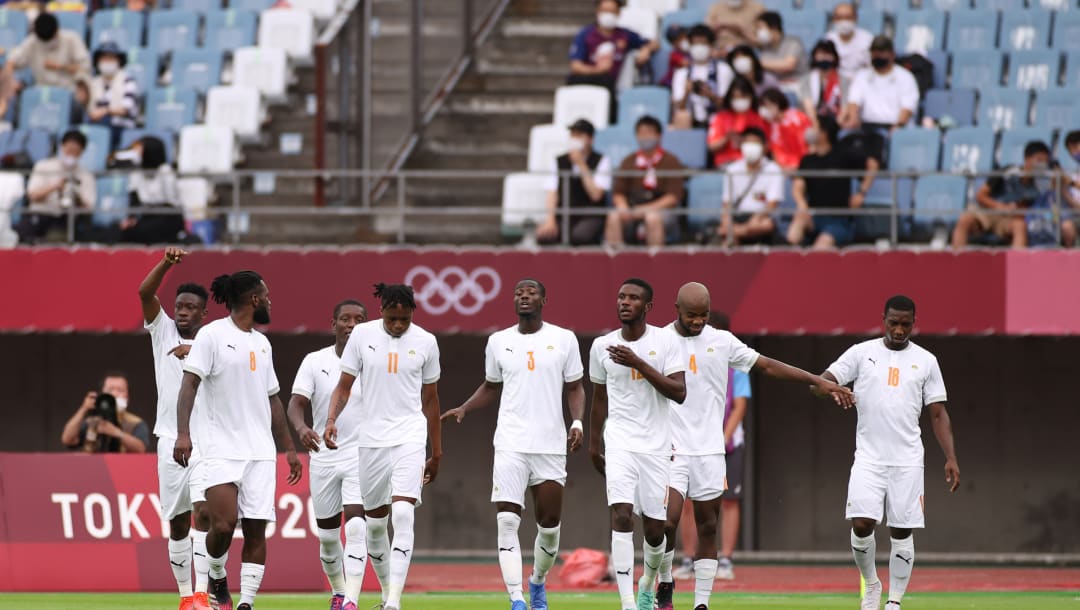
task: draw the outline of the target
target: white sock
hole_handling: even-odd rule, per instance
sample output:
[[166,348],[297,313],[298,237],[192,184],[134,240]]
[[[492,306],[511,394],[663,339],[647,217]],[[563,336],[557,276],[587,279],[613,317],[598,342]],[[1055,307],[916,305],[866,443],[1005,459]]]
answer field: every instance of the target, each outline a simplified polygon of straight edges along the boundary
[[546,577],[554,565],[559,552],[561,529],[561,523],[551,528],[546,528],[538,525],[536,538],[534,544],[534,562],[533,571],[530,581],[535,584],[542,584],[546,583]]
[[511,601],[524,601],[522,590],[522,574],[523,564],[519,542],[518,530],[521,520],[519,515],[509,512],[497,512],[497,540],[499,564],[504,582]]
[[702,559],[694,561],[695,584],[694,603],[694,607],[701,605],[708,607],[712,590],[717,572],[718,561],[715,559]]
[[415,505],[410,501],[397,501],[392,504],[392,519],[394,534],[390,557],[390,577],[386,605],[394,607],[399,607],[413,553],[414,537]]
[[888,601],[900,603],[907,589],[912,571],[915,555],[913,534],[907,538],[902,540],[891,538],[890,583]]
[[[388,517],[375,518],[368,516],[366,520],[368,554],[371,566],[376,573],[382,593],[382,600],[386,601],[390,568],[390,541],[388,535]],[[349,598],[349,601],[357,602],[355,598]]]
[[206,593],[208,590],[208,573],[209,569],[208,558],[208,553],[206,547],[206,542],[207,532],[198,530],[193,528],[191,531],[193,563],[195,578],[195,584],[194,591],[200,593]]
[[260,587],[265,569],[264,565],[253,563],[242,563],[240,572],[241,576],[241,592],[239,604],[247,603],[254,606],[255,597]]
[[343,565],[344,561],[344,554],[340,537],[340,528],[327,529],[317,528],[317,534],[320,544],[320,557],[323,570],[334,594],[344,594],[345,580]]
[[643,544],[644,571],[641,582],[646,583],[646,587],[651,590],[655,587],[656,579],[666,551],[666,538],[657,546],[650,545],[646,540]]
[[860,538],[852,529],[851,536],[851,544],[856,565],[860,571],[865,582],[869,584],[875,583],[879,581],[876,570],[876,540],[873,533],[864,538]]
[[168,549],[170,565],[178,586],[179,593],[182,598],[193,596],[191,577],[192,546],[190,537],[182,540],[168,540]]
[[366,525],[364,519],[356,516],[347,521],[345,528],[345,557],[344,561],[345,585],[343,592],[352,593],[354,601],[361,591],[368,561],[366,537]]
[[208,566],[208,573],[210,578],[219,579],[226,577],[226,573],[225,568],[228,557],[228,550],[222,556],[216,558],[209,554],[207,554]]
[[634,555],[633,538],[633,532],[622,532],[612,531],[611,561],[616,573],[615,577],[623,609],[636,608],[633,584]]
[[672,571],[675,553],[674,550],[665,552],[660,566],[659,577],[660,582],[665,583],[673,583],[673,578]]

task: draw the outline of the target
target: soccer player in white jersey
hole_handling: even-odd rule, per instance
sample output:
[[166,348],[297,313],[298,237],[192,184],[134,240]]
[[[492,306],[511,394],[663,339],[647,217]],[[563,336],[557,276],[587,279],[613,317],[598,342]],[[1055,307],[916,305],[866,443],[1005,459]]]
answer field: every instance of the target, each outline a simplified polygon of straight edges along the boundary
[[[210,610],[207,592],[206,538],[209,522],[202,496],[189,491],[189,476],[193,469],[181,467],[172,458],[177,432],[176,404],[183,372],[183,361],[207,313],[208,291],[200,284],[184,283],[177,288],[174,309],[175,321],[166,313],[157,295],[160,286],[169,270],[189,254],[181,248],[166,248],[163,258],[150,271],[138,288],[145,326],[151,336],[157,391],[157,413],[154,433],[157,438],[159,497],[162,516],[170,523],[168,550],[170,565],[177,583],[181,600],[178,610]],[[190,581],[194,564],[195,584]],[[195,526],[191,527],[193,511]]]
[[[563,494],[566,478],[566,450],[577,451],[582,444],[585,395],[582,381],[583,369],[578,341],[574,333],[543,320],[542,311],[547,302],[545,286],[536,279],[522,279],[514,289],[514,302],[519,324],[492,334],[485,349],[485,381],[464,404],[445,413],[443,419],[455,418],[460,423],[469,411],[489,406],[499,400],[499,413],[494,442],[495,449],[492,501],[496,504],[499,562],[511,601],[511,610],[526,610],[522,589],[522,560],[518,532],[527,489],[531,490],[537,519],[533,572],[529,580],[531,610],[547,610],[545,581],[558,555]],[[568,435],[563,414],[564,393],[573,419]]]
[[[357,326],[350,335],[341,359],[341,375],[331,401],[332,409],[325,426],[324,439],[327,448],[336,449],[339,436],[337,421],[345,408],[357,409],[360,426],[358,437],[361,492],[366,515],[368,554],[382,589],[385,610],[401,610],[401,599],[414,549],[415,508],[420,499],[423,485],[436,479],[442,454],[440,409],[437,383],[441,374],[436,337],[412,322],[416,306],[412,288],[405,285],[377,284],[375,296],[380,299],[380,318]],[[356,599],[346,595],[345,610],[356,610]],[[392,518],[394,533],[392,545],[387,533],[388,516]],[[359,397],[351,391],[358,378],[361,390]],[[425,461],[427,441],[431,442],[431,457]]]
[[[341,356],[352,330],[367,320],[367,309],[357,300],[344,300],[334,307],[332,321],[335,344],[308,354],[301,363],[294,382],[288,409],[288,416],[302,443],[309,452],[309,481],[320,547],[320,560],[332,590],[330,610],[343,610],[348,587],[354,600],[361,590],[367,559],[365,523],[359,481],[358,447],[355,440],[359,432],[358,409],[344,413],[338,423],[342,435],[338,438],[336,450],[324,449],[322,440],[332,395],[340,376]],[[341,542],[342,514],[344,518],[346,539],[344,549]],[[311,410],[313,427],[306,425],[305,414]]]
[[[653,290],[645,280],[630,278],[618,290],[617,310],[622,329],[595,339],[590,351],[589,372],[593,387],[589,450],[594,465],[605,477],[612,527],[611,558],[623,610],[652,610],[655,598],[653,585],[665,551],[666,498],[672,452],[669,415],[670,403],[681,404],[686,397],[685,366],[681,348],[674,334],[646,323],[646,315],[653,307]],[[633,541],[633,516],[635,511],[642,515],[644,535],[644,574],[638,584],[638,597],[635,605],[633,581],[634,556]]]
[[819,389],[823,395],[832,395],[839,404],[851,405],[851,391],[819,376],[764,356],[747,346],[728,331],[716,329],[708,324],[710,313],[710,294],[704,285],[694,282],[683,285],[677,294],[676,307],[677,319],[665,328],[682,347],[685,366],[686,399],[679,405],[672,404],[671,422],[674,456],[670,471],[666,529],[667,549],[661,566],[657,600],[659,610],[671,610],[674,585],[671,572],[677,529],[685,498],[692,501],[698,538],[694,567],[695,579],[694,610],[707,610],[717,569],[716,533],[722,495],[727,489],[727,469],[725,459],[724,422],[730,367],[746,373],[753,369],[775,378],[809,384]]
[[285,449],[290,470],[289,485],[299,482],[303,468],[297,457],[281,400],[269,340],[253,326],[270,324],[270,293],[261,276],[251,270],[215,277],[210,290],[216,303],[225,304],[230,314],[201,328],[186,359],[177,407],[178,433],[173,457],[181,466],[188,466],[192,451],[191,420],[197,392],[201,396],[197,409],[206,409],[193,439],[200,452],[199,478],[205,494],[211,526],[207,538],[210,599],[217,610],[234,610],[225,570],[229,547],[239,518],[244,538],[241,568],[241,598],[235,610],[251,610],[265,569],[266,551],[265,531],[267,522],[274,520],[276,455],[275,440]]
[[945,479],[952,493],[959,487],[960,476],[950,419],[945,406],[947,393],[936,357],[910,340],[915,321],[915,304],[909,297],[898,295],[887,300],[884,310],[884,337],[853,345],[822,375],[841,384],[854,383],[858,414],[855,457],[849,480],[846,516],[852,523],[851,542],[854,559],[866,584],[861,609],[878,610],[881,601],[882,585],[877,575],[874,529],[887,510],[891,539],[889,571],[890,585],[886,610],[899,610],[911,576],[914,558],[913,528],[924,528],[924,455],[919,418],[924,407],[928,407],[934,432],[945,456]]

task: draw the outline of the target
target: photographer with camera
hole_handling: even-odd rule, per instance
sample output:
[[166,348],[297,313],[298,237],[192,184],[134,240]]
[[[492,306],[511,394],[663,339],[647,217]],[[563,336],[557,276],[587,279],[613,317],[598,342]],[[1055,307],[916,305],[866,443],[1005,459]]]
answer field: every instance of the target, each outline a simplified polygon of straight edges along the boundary
[[100,392],[88,392],[78,410],[65,424],[61,437],[62,443],[68,448],[81,450],[88,453],[145,453],[150,445],[150,429],[145,421],[128,411],[128,381],[124,373],[110,372],[105,375]]
[[[41,160],[34,165],[26,190],[29,202],[28,213],[24,214],[17,228],[22,243],[33,243],[45,237],[54,228],[63,229],[67,224],[66,211],[71,208],[93,208],[97,197],[95,179],[92,173],[80,164],[80,159],[87,146],[87,137],[78,130],[70,130],[62,136],[57,156]],[[76,220],[76,239],[80,237],[90,224],[90,216],[78,216]]]

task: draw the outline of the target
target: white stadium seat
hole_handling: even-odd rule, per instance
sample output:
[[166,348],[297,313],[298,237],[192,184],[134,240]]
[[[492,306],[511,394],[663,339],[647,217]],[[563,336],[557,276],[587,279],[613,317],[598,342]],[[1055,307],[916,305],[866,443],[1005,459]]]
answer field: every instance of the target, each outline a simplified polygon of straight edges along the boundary
[[659,32],[659,24],[657,14],[652,8],[642,8],[626,7],[621,10],[618,19],[618,25],[626,29],[633,31],[646,40],[657,40]]
[[607,127],[609,123],[610,93],[606,88],[593,85],[571,85],[560,87],[556,90],[553,123],[567,128],[576,121],[583,118],[589,120],[597,130]]
[[239,86],[255,87],[270,103],[281,103],[287,101],[287,89],[289,78],[289,70],[286,52],[279,48],[253,47],[243,47],[234,52],[232,84]]
[[181,206],[184,211],[186,219],[190,221],[198,221],[207,219],[206,212],[213,194],[210,182],[203,178],[195,177],[179,178],[177,185]]
[[337,8],[337,4],[336,0],[290,0],[290,5],[294,8],[304,10],[312,14],[315,19],[320,22],[325,22],[332,18],[336,12]]
[[314,20],[311,14],[305,10],[280,8],[263,11],[260,16],[257,42],[260,47],[279,48],[285,50],[290,60],[300,65],[309,65],[313,64]]
[[545,199],[544,184],[547,177],[543,175],[524,173],[513,173],[505,177],[503,187],[502,214],[502,224],[504,229],[520,229],[528,219],[539,226],[547,216]]
[[210,89],[207,96],[205,120],[206,124],[214,126],[224,126],[232,129],[240,141],[258,141],[261,123],[264,117],[259,91],[253,87],[233,85],[235,86],[215,86]]
[[232,129],[228,127],[204,125],[188,125],[181,128],[178,164],[180,174],[215,173],[225,173],[232,170],[237,150],[235,136]]
[[569,131],[566,126],[553,124],[534,125],[530,130],[527,168],[531,172],[547,172],[551,170],[555,159],[567,151],[570,137]]
[[657,15],[661,17],[666,14],[680,9],[681,5],[680,0],[629,0],[626,7],[631,8],[646,9],[651,10]]

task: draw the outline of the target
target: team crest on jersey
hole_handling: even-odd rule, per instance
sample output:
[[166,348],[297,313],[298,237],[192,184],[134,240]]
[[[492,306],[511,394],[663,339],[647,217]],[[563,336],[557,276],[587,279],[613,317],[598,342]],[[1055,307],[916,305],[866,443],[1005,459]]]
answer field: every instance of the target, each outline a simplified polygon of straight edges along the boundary
[[710,347],[706,349],[708,353],[713,353],[715,351],[714,348]]
[[555,349],[553,345],[549,345],[545,348],[549,351],[553,351]]
[[654,351],[650,351],[648,355],[651,356],[655,356],[657,355],[656,351],[652,350]]
[[916,370],[918,370],[918,366],[914,364],[912,364],[911,367],[911,369]]
[[408,353],[409,357],[414,356],[416,355],[416,351],[414,350],[409,350]]

